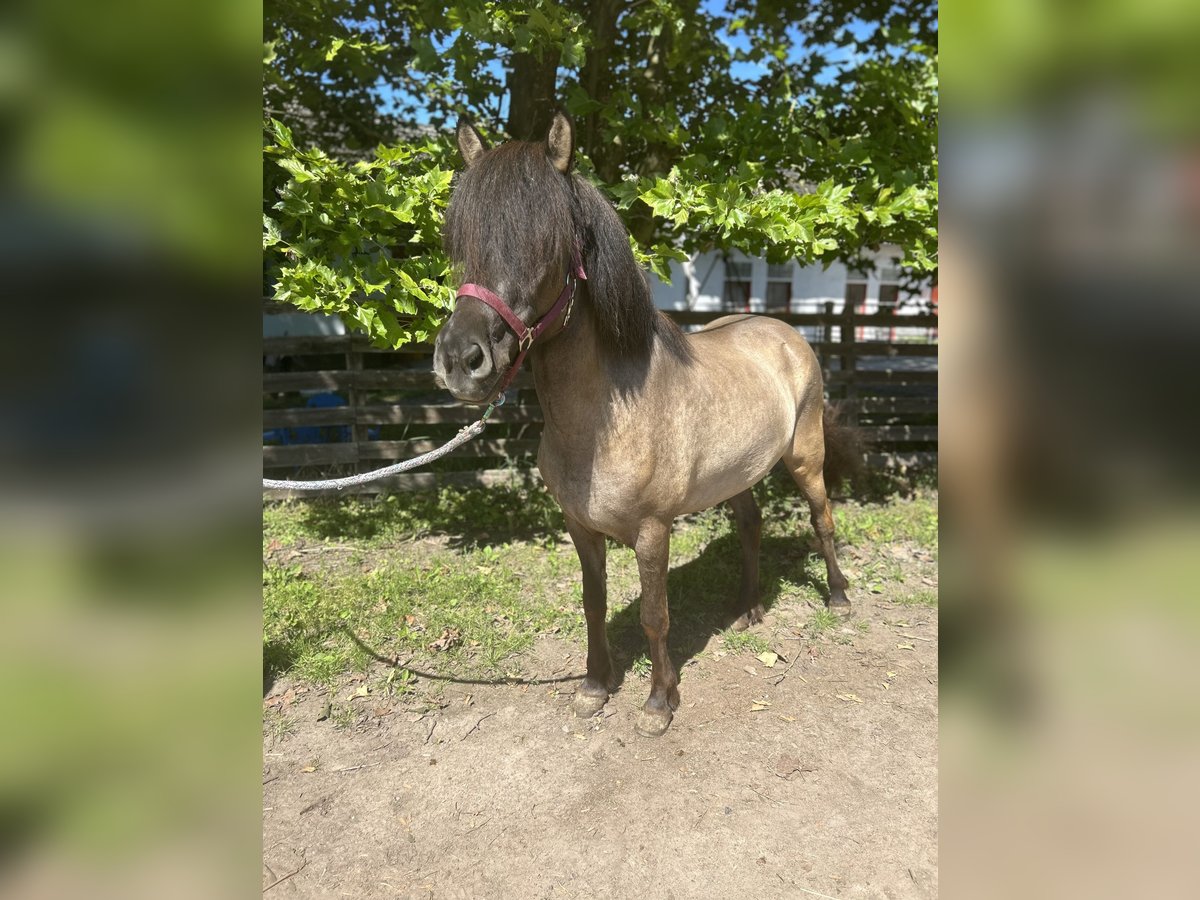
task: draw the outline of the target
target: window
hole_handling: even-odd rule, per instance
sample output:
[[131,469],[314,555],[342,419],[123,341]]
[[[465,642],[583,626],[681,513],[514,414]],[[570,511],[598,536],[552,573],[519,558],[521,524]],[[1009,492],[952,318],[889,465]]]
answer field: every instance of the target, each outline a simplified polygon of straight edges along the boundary
[[900,272],[898,268],[894,267],[881,267],[880,272],[879,301],[880,311],[893,310],[897,307],[900,295]]
[[723,297],[723,311],[750,312],[750,300],[752,265],[751,261],[734,261],[730,260],[725,263],[725,279]]
[[788,263],[780,265],[772,264],[768,266],[766,295],[765,304],[767,312],[789,312],[791,301],[792,265]]
[[866,303],[867,277],[865,271],[850,269],[847,273],[844,298],[846,307],[852,308],[856,311],[862,311]]

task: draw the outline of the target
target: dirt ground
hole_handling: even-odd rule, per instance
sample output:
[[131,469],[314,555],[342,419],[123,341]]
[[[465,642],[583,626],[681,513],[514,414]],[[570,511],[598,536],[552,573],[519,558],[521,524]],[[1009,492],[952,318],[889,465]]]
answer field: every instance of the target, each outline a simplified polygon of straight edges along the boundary
[[[265,704],[288,709],[293,730],[267,736],[264,746],[263,886],[270,897],[507,898],[609,897],[683,898],[774,897],[893,898],[936,897],[938,880],[937,608],[892,603],[886,586],[858,590],[854,618],[817,640],[802,627],[814,611],[803,602],[779,603],[756,628],[781,656],[770,668],[750,650],[728,651],[716,635],[680,668],[682,705],[662,738],[641,738],[632,727],[650,681],[631,671],[600,715],[588,721],[572,717],[571,696],[584,667],[584,647],[552,636],[540,637],[518,667],[527,677],[489,683],[446,680],[439,707],[422,705],[414,694],[393,700],[362,697],[360,718],[341,727],[321,715],[326,696],[284,679],[272,685]],[[338,691],[351,698],[364,676],[348,676]]]

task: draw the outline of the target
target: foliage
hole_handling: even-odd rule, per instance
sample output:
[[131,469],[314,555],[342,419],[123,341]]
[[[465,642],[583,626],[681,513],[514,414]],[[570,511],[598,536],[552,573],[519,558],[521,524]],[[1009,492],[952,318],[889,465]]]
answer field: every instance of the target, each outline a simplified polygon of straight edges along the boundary
[[851,260],[884,242],[900,245],[908,271],[927,276],[937,270],[937,4],[915,0],[785,2],[730,0],[723,7],[684,0],[607,0],[500,4],[483,0],[437,5],[418,0],[381,7],[365,0],[271,0],[266,5],[264,226],[267,272],[275,297],[305,309],[338,312],[385,346],[423,339],[441,322],[453,297],[452,274],[440,246],[440,227],[458,157],[447,129],[459,115],[470,115],[492,139],[539,137],[556,103],[576,118],[579,170],[613,198],[631,231],[638,258],[665,277],[667,261],[712,248],[804,261]]
[[264,249],[276,250],[282,258],[274,298],[306,310],[341,314],[374,339],[397,346],[407,342],[427,340],[454,299],[448,283],[448,260],[437,250],[443,210],[447,206],[452,175],[443,147],[433,140],[378,148],[371,160],[340,164],[319,148],[299,149],[288,126],[273,122],[274,141],[264,151],[289,176],[279,190],[274,216],[264,216]]

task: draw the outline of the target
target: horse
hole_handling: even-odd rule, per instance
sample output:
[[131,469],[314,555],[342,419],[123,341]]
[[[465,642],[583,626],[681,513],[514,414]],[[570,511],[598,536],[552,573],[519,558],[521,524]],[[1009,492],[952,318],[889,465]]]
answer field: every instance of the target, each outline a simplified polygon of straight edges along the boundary
[[758,571],[762,515],[751,490],[781,459],[807,501],[828,578],[827,608],[844,616],[852,609],[835,551],[835,531],[823,471],[826,454],[825,404],[820,366],[812,349],[797,331],[776,318],[731,314],[687,335],[654,306],[647,280],[632,254],[627,230],[604,195],[573,170],[574,122],[560,110],[543,141],[512,141],[490,148],[470,121],[459,121],[455,134],[466,167],[457,177],[445,218],[443,242],[461,283],[454,309],[435,339],[433,364],[436,382],[462,402],[485,404],[500,396],[527,355],[545,422],[536,459],[542,480],[561,508],[581,565],[587,637],[586,673],[572,703],[578,717],[591,717],[602,709],[615,685],[606,634],[606,536],[635,550],[641,588],[640,615],[652,661],[651,690],[634,727],[646,737],[665,733],[679,704],[678,676],[668,652],[667,556],[674,518],[728,502],[737,525],[743,564],[734,628],[741,630],[763,620]]

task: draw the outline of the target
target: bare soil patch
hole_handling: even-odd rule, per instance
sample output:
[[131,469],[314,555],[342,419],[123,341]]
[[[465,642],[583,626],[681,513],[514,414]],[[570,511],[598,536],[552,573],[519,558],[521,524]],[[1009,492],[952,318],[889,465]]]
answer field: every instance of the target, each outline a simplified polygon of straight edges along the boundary
[[[726,650],[719,633],[681,662],[681,706],[668,733],[654,740],[637,736],[632,725],[649,689],[634,664],[600,716],[584,721],[571,715],[571,694],[584,669],[582,642],[543,635],[514,667],[522,678],[462,680],[421,675],[416,689],[392,698],[362,690],[385,669],[341,678],[334,697],[357,710],[351,721],[326,718],[327,693],[285,677],[272,684],[265,703],[287,727],[264,728],[263,886],[268,897],[644,897],[653,898],[803,897],[870,898],[932,897],[937,895],[937,608],[904,603],[895,582],[866,587],[861,577],[852,581],[853,619],[814,635],[809,602],[782,598],[754,630],[779,657],[770,668],[749,648]],[[908,581],[937,585],[929,555],[899,541],[884,551]],[[850,575],[856,566],[853,553],[843,560]]]

